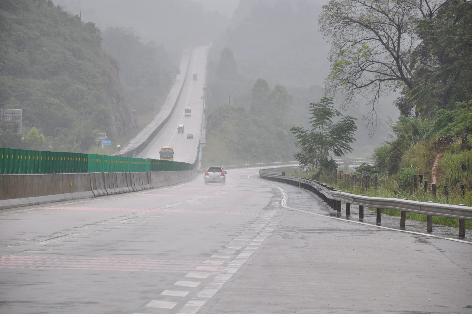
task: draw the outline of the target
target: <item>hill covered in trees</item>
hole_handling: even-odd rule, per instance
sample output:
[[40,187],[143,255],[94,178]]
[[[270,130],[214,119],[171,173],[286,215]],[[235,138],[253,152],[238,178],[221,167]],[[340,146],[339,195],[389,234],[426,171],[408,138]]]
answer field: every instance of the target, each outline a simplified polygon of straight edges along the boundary
[[384,0],[331,0],[324,8],[320,19],[322,31],[331,41],[331,71],[328,81],[332,89],[345,92],[349,97],[365,93],[377,101],[382,91],[394,90],[400,95],[395,104],[400,112],[400,118],[393,126],[393,138],[375,151],[375,166],[371,172],[384,176],[393,186],[393,191],[398,193],[413,191],[413,178],[422,176],[424,180],[443,189],[445,200],[458,196],[466,203],[471,202],[472,157],[472,2],[463,0],[392,1]]
[[[50,1],[5,0],[0,2],[0,90],[0,107],[4,109],[15,108],[23,109],[23,135],[12,134],[4,124],[0,129],[0,146],[10,146],[60,150],[89,151],[95,147],[97,133],[105,133],[115,144],[129,139],[138,128],[133,109],[137,112],[157,100],[170,83],[171,69],[156,65],[156,59],[164,54],[151,47],[140,49],[144,45],[138,39],[115,32],[119,38],[115,43],[112,34],[106,34],[107,43],[103,43],[103,36],[93,23],[83,23],[79,16],[72,16],[56,6]],[[151,76],[158,73],[162,75],[151,85],[157,84],[154,97],[150,92],[149,82],[134,82],[134,77],[141,77],[139,73],[147,71]],[[120,53],[125,54],[135,49],[135,55],[128,57],[115,55],[116,61],[106,53],[107,48],[110,54],[122,40],[121,46],[128,48]],[[149,63],[149,68],[143,66],[135,70],[132,59],[138,58],[140,63]],[[128,102],[145,90],[144,99],[133,104]]]

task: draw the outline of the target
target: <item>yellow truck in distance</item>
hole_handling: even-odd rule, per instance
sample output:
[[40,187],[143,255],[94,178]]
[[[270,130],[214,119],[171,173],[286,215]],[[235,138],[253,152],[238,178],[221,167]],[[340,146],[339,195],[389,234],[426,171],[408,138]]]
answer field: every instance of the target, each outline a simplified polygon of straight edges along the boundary
[[168,160],[173,161],[174,155],[174,151],[173,147],[169,146],[162,146],[159,153],[160,155],[160,160]]

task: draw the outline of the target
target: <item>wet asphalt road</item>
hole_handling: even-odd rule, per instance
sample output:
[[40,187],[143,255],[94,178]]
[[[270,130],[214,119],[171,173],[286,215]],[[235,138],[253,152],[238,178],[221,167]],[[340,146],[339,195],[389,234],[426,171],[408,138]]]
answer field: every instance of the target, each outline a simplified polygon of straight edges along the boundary
[[[471,313],[472,280],[471,244],[375,228],[325,217],[329,212],[325,205],[314,198],[312,194],[287,185],[260,180],[257,169],[229,170],[226,185],[214,184],[204,185],[201,177],[183,185],[128,194],[4,211],[0,212],[0,313],[298,313],[426,313]],[[286,197],[287,208],[282,207],[282,197]]]

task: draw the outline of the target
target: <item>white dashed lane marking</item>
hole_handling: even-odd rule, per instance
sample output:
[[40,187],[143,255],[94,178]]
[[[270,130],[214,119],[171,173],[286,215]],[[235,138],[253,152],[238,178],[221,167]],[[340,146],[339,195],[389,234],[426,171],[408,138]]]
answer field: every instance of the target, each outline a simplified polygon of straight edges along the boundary
[[173,285],[185,287],[189,287],[194,288],[200,285],[201,282],[190,281],[186,281],[185,280],[181,281],[178,281]]
[[210,275],[210,273],[204,272],[190,272],[184,277],[190,278],[205,279],[209,277]]
[[197,266],[195,269],[198,271],[213,272],[222,271],[222,267],[218,266]]
[[210,298],[214,296],[217,292],[220,289],[214,289],[206,288],[199,292],[197,295],[200,298]]
[[207,261],[203,261],[203,264],[213,265],[218,266],[216,265],[221,265],[225,262],[221,260],[205,260]]
[[161,295],[166,296],[182,297],[186,297],[189,293],[188,291],[184,291],[168,290],[164,290],[161,294]]
[[[271,211],[266,211],[266,215],[249,226],[243,226],[242,230],[239,236],[230,241],[226,246],[205,260],[201,262],[202,265],[195,266],[193,271],[188,272],[184,277],[190,280],[179,280],[173,284],[178,287],[185,287],[189,290],[165,290],[160,293],[164,300],[154,300],[148,303],[146,307],[172,310],[175,312],[186,314],[197,313],[223,286],[240,269],[271,234],[279,221],[273,219],[277,213],[276,209]],[[188,301],[175,302],[167,301],[166,296],[180,298],[190,297]],[[201,290],[194,288],[203,285]],[[182,305],[182,308],[174,308],[178,305]],[[212,280],[207,279],[212,276]]]
[[173,309],[176,305],[178,303],[174,302],[168,301],[152,300],[145,306],[149,308],[168,309]]
[[219,254],[215,254],[210,257],[212,258],[225,259],[229,259],[232,257],[229,255],[223,255]]
[[205,300],[191,300],[187,302],[180,311],[179,313],[184,314],[192,314],[197,313],[200,309],[206,302]]

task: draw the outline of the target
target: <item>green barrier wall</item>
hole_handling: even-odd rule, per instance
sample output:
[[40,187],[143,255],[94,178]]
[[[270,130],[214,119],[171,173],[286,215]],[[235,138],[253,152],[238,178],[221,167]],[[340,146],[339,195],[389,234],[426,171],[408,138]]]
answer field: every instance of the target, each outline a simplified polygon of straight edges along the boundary
[[193,165],[188,163],[172,161],[164,160],[158,160],[152,159],[151,162],[151,170],[154,171],[172,171],[191,170],[193,167]]
[[126,157],[65,152],[38,151],[6,148],[0,148],[0,174],[37,174],[60,173],[76,173],[99,172],[137,172],[160,171],[174,171],[191,170],[194,165],[186,163],[171,161]]
[[88,172],[147,172],[151,170],[151,163],[149,159],[133,158],[128,157],[112,156],[93,154],[88,154]]
[[40,151],[26,150],[20,149],[0,148],[0,174],[33,174],[56,173],[74,173],[87,172],[87,155],[79,153],[58,152]]

